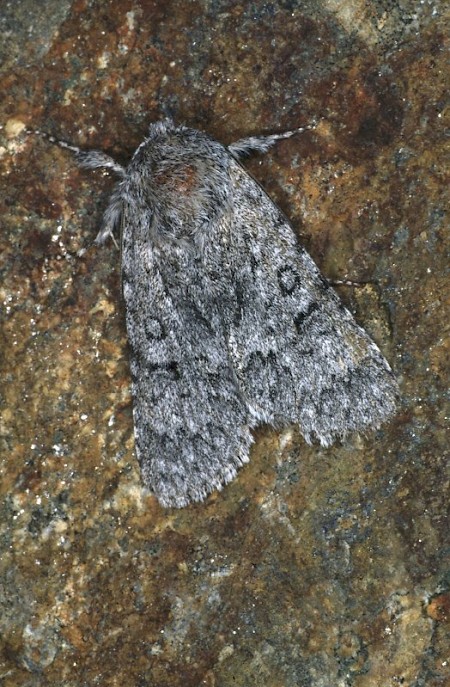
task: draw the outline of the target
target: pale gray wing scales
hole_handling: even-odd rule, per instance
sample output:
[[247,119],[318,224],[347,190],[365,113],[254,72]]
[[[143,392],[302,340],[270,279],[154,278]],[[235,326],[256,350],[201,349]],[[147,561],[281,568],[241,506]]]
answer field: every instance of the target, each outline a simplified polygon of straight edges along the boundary
[[[197,272],[189,268],[190,282],[182,283],[186,265],[176,259],[169,248],[163,256],[147,242],[139,240],[139,226],[128,227],[125,211],[123,242],[123,282],[133,390],[136,447],[144,482],[154,491],[162,505],[180,507],[197,500],[201,500],[212,491],[220,488],[234,477],[238,468],[247,460],[252,437],[249,428],[249,414],[230,364],[221,313],[205,282],[206,277],[199,264]],[[148,229],[148,225],[143,227],[142,236]]]
[[352,431],[361,431],[378,426],[394,412],[397,395],[397,386],[389,366],[372,340],[355,321],[333,290],[323,278],[309,255],[300,247],[289,223],[260,187],[236,162],[231,168],[235,208],[232,254],[239,257],[235,266],[236,308],[230,326],[229,348],[236,374],[254,415],[261,420],[278,425],[296,421],[307,441],[316,438],[326,445]]

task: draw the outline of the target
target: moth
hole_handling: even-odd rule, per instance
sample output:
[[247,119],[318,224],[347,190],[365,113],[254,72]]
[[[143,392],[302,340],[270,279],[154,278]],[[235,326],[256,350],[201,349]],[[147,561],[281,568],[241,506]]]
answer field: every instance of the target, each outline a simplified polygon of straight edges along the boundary
[[165,507],[184,507],[229,483],[249,457],[253,429],[264,422],[277,427],[295,423],[308,443],[317,439],[324,447],[352,432],[364,432],[378,427],[395,412],[398,390],[393,372],[375,344],[356,322],[300,243],[285,216],[241,164],[241,159],[252,152],[265,152],[280,139],[294,135],[295,131],[273,136],[250,137],[226,146],[198,131],[166,120],[152,124],[147,135],[125,168],[100,151],[76,152],[80,165],[90,168],[106,167],[119,175],[96,240],[99,245],[118,232],[121,238],[121,270],[130,353],[136,449],[143,480]]

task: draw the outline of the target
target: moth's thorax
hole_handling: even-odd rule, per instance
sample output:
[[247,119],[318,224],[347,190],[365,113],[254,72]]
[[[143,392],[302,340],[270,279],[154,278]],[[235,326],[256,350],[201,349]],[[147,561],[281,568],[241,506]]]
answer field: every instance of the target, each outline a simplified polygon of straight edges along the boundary
[[220,215],[227,211],[231,197],[231,186],[229,173],[230,155],[223,146],[196,132],[183,129],[161,136],[148,138],[137,150],[127,170],[127,202],[134,204],[141,209],[145,207],[157,210],[157,221],[152,223],[152,231],[161,236],[165,234],[183,237],[195,234],[200,231],[208,231],[208,226],[219,219]]

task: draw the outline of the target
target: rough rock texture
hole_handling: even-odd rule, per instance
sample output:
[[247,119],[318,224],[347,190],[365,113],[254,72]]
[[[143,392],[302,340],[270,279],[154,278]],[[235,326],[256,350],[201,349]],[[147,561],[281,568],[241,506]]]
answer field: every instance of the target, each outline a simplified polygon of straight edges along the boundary
[[[44,5],[24,0],[1,7],[0,134],[2,232],[0,236],[0,414],[0,681],[3,687],[66,686],[365,687],[443,687],[450,683],[449,641],[450,605],[447,438],[448,338],[448,166],[445,145],[445,94],[448,87],[448,3],[442,0],[262,2],[52,1]],[[250,463],[231,485],[202,504],[167,512],[142,488],[134,450],[127,351],[116,249],[113,245],[75,256],[95,235],[113,180],[77,168],[70,154],[22,131],[27,127],[41,129],[84,147],[99,147],[125,161],[145,134],[148,123],[166,114],[227,142],[245,135],[285,130],[321,118],[317,130],[282,142],[266,157],[247,166],[292,220],[303,242],[328,278],[366,282],[362,287],[342,287],[341,295],[393,364],[402,388],[402,404],[395,419],[378,433],[327,449],[307,446],[295,431],[259,430]]]

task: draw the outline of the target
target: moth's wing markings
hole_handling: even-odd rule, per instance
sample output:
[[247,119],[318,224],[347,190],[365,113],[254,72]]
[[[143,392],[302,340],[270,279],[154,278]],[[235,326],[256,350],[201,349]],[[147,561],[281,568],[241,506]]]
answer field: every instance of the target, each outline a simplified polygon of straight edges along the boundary
[[155,493],[163,505],[180,507],[204,498],[212,491],[220,488],[234,477],[239,466],[246,462],[252,438],[249,428],[248,410],[236,382],[236,377],[230,365],[220,309],[202,285],[202,271],[198,272],[198,282],[189,284],[189,298],[184,298],[178,284],[174,290],[172,279],[183,273],[178,264],[171,275],[168,265],[169,251],[162,258],[145,239],[145,227],[139,227],[140,221],[133,217],[133,223],[127,222],[125,209],[123,241],[123,282],[133,388],[136,447],[144,481]]
[[234,192],[235,212],[232,253],[238,257],[235,278],[237,293],[235,314],[231,323],[229,342],[230,355],[241,385],[257,418],[277,425],[296,421],[307,440],[317,438],[326,445],[350,431],[360,431],[377,426],[394,412],[397,394],[397,386],[389,367],[376,346],[354,320],[304,249],[299,246],[292,227],[259,185],[238,163],[234,161],[230,170]]

